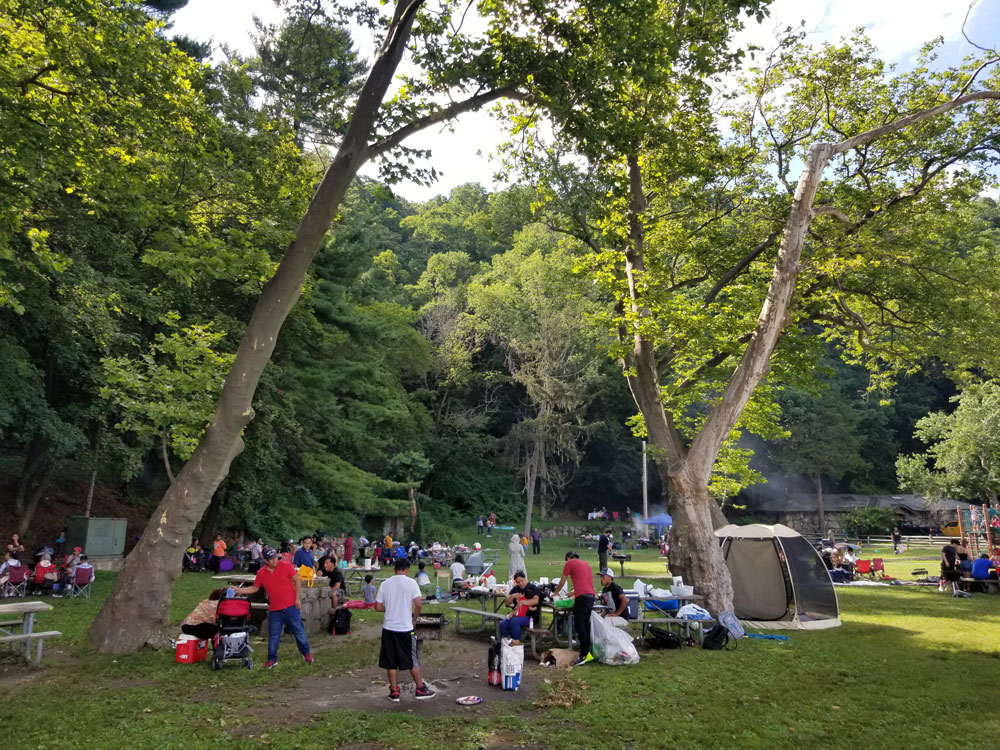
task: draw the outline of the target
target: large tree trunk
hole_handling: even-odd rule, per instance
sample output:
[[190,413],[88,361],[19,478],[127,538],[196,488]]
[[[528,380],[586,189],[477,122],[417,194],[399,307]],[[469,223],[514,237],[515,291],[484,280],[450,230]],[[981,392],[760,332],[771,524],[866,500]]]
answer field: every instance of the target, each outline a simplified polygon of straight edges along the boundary
[[416,487],[408,487],[408,494],[410,501],[410,525],[411,535],[414,531],[416,525],[417,517]]
[[52,441],[46,436],[37,433],[29,443],[18,484],[15,502],[15,508],[18,514],[17,532],[22,538],[27,532],[44,490],[49,476],[49,451]]
[[183,550],[211,497],[228,472],[232,460],[242,449],[241,432],[253,417],[252,400],[261,375],[273,351],[281,326],[299,297],[309,267],[356,172],[370,155],[368,143],[379,109],[403,53],[420,0],[398,0],[388,33],[365,83],[340,148],[324,176],[273,278],[265,284],[242,340],[211,419],[197,449],[165,493],[136,547],[126,560],[115,587],[88,631],[88,644],[104,653],[129,653],[149,643],[162,645],[169,612],[170,593],[181,572]]
[[708,610],[716,614],[723,611],[732,611],[733,590],[731,581],[718,539],[715,535],[712,508],[718,508],[717,503],[709,496],[706,484],[699,478],[686,471],[664,477],[665,484],[669,487],[669,509],[673,519],[670,535],[669,565],[672,574],[682,576],[686,584],[697,586],[697,593],[705,597],[703,604]]

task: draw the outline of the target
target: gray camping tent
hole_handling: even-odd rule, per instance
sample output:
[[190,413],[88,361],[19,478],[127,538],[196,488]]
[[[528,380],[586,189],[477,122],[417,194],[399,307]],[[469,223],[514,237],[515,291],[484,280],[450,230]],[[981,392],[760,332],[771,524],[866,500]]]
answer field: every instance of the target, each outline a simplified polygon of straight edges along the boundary
[[751,627],[766,629],[824,629],[840,625],[838,600],[827,569],[817,551],[797,531],[782,525],[751,524],[744,526],[728,525],[716,530],[733,583],[735,615]]

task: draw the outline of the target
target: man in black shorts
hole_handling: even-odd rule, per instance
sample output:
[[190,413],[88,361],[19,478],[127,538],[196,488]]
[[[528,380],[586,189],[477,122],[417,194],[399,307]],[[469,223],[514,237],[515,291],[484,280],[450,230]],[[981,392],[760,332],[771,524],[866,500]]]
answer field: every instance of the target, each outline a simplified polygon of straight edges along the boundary
[[414,695],[418,701],[434,697],[435,693],[426,686],[421,677],[413,620],[421,615],[421,591],[415,580],[407,576],[410,563],[407,557],[396,559],[394,568],[395,574],[380,585],[376,597],[376,610],[385,613],[382,633],[379,666],[387,671],[390,687],[389,699],[394,702],[400,702],[400,691],[398,681],[398,670],[409,670],[416,686]]

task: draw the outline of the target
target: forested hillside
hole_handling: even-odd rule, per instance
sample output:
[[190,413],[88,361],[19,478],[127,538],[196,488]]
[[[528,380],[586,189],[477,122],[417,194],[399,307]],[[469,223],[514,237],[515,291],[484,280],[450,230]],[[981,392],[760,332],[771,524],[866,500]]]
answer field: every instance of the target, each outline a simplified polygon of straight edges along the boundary
[[[0,30],[1,48],[17,50],[0,67],[0,154],[0,382],[0,527],[46,542],[71,512],[82,513],[93,492],[95,514],[133,511],[135,532],[199,441],[262,287],[272,274],[348,121],[348,107],[367,71],[345,27],[331,17],[292,15],[279,26],[259,25],[255,56],[207,56],[208,50],[150,23],[152,9],[121,3],[14,1]],[[625,240],[618,205],[591,215],[593,236],[574,225],[578,209],[611,184],[607,173],[531,176],[541,163],[528,161],[523,183],[493,192],[471,183],[421,205],[395,197],[390,180],[356,179],[310,269],[304,295],[291,313],[259,386],[243,445],[200,524],[203,539],[222,528],[275,539],[318,527],[356,532],[395,517],[429,540],[485,511],[520,525],[529,502],[539,518],[596,507],[641,508],[641,418],[622,369],[623,310],[606,257]],[[957,258],[996,256],[1000,208],[979,193],[987,181],[960,173],[947,188],[927,191],[925,213],[906,230],[887,224],[863,240],[868,248],[914,251],[906,278],[878,275],[886,260],[840,268],[819,249],[808,265],[811,286],[772,371],[720,459],[711,489],[720,501],[750,483],[791,476],[847,492],[897,491],[896,455],[921,450],[913,425],[930,411],[945,409],[956,390],[945,360],[981,365],[974,350],[992,342],[963,339],[943,348],[915,345],[920,327],[937,336],[951,310],[927,297],[950,264],[924,277],[925,241]],[[656,250],[655,259],[675,275],[648,280],[674,330],[676,374],[662,390],[689,436],[721,387],[726,338],[743,343],[761,293],[735,285],[721,296],[713,287],[727,267],[704,258],[707,244],[728,244],[726,264],[776,232],[762,217],[750,231],[732,223],[741,210],[765,215],[788,198],[781,190],[731,182],[766,182],[774,169],[719,141],[691,167],[697,175],[659,208],[689,223],[650,229],[650,236],[691,254],[685,261]],[[875,315],[882,304],[882,327],[863,345],[851,315]],[[766,278],[771,243],[738,270]],[[875,205],[844,187],[859,216]],[[659,479],[651,470],[651,500],[662,503]],[[664,301],[676,289],[693,291],[681,304]],[[815,235],[817,249],[842,241]],[[890,202],[891,175],[878,188]],[[894,367],[871,366],[883,354]]]

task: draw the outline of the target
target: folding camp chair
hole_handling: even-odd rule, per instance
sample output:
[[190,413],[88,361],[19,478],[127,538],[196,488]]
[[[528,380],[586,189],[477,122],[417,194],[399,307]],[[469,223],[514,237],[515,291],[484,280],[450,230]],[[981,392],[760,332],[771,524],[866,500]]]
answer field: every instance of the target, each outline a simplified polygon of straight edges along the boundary
[[17,566],[8,568],[9,574],[9,578],[0,589],[0,597],[4,598],[13,597],[22,597],[26,596],[29,577],[29,570],[24,564]]
[[874,558],[872,561],[872,573],[873,577],[877,575],[877,576],[884,579],[885,575],[884,562],[882,558]]
[[94,571],[92,567],[82,567],[78,566],[70,583],[69,589],[67,593],[70,598],[74,598],[81,596],[89,599],[91,585],[94,579]]
[[856,564],[855,573],[858,576],[874,577],[871,560],[863,560],[859,559]]

